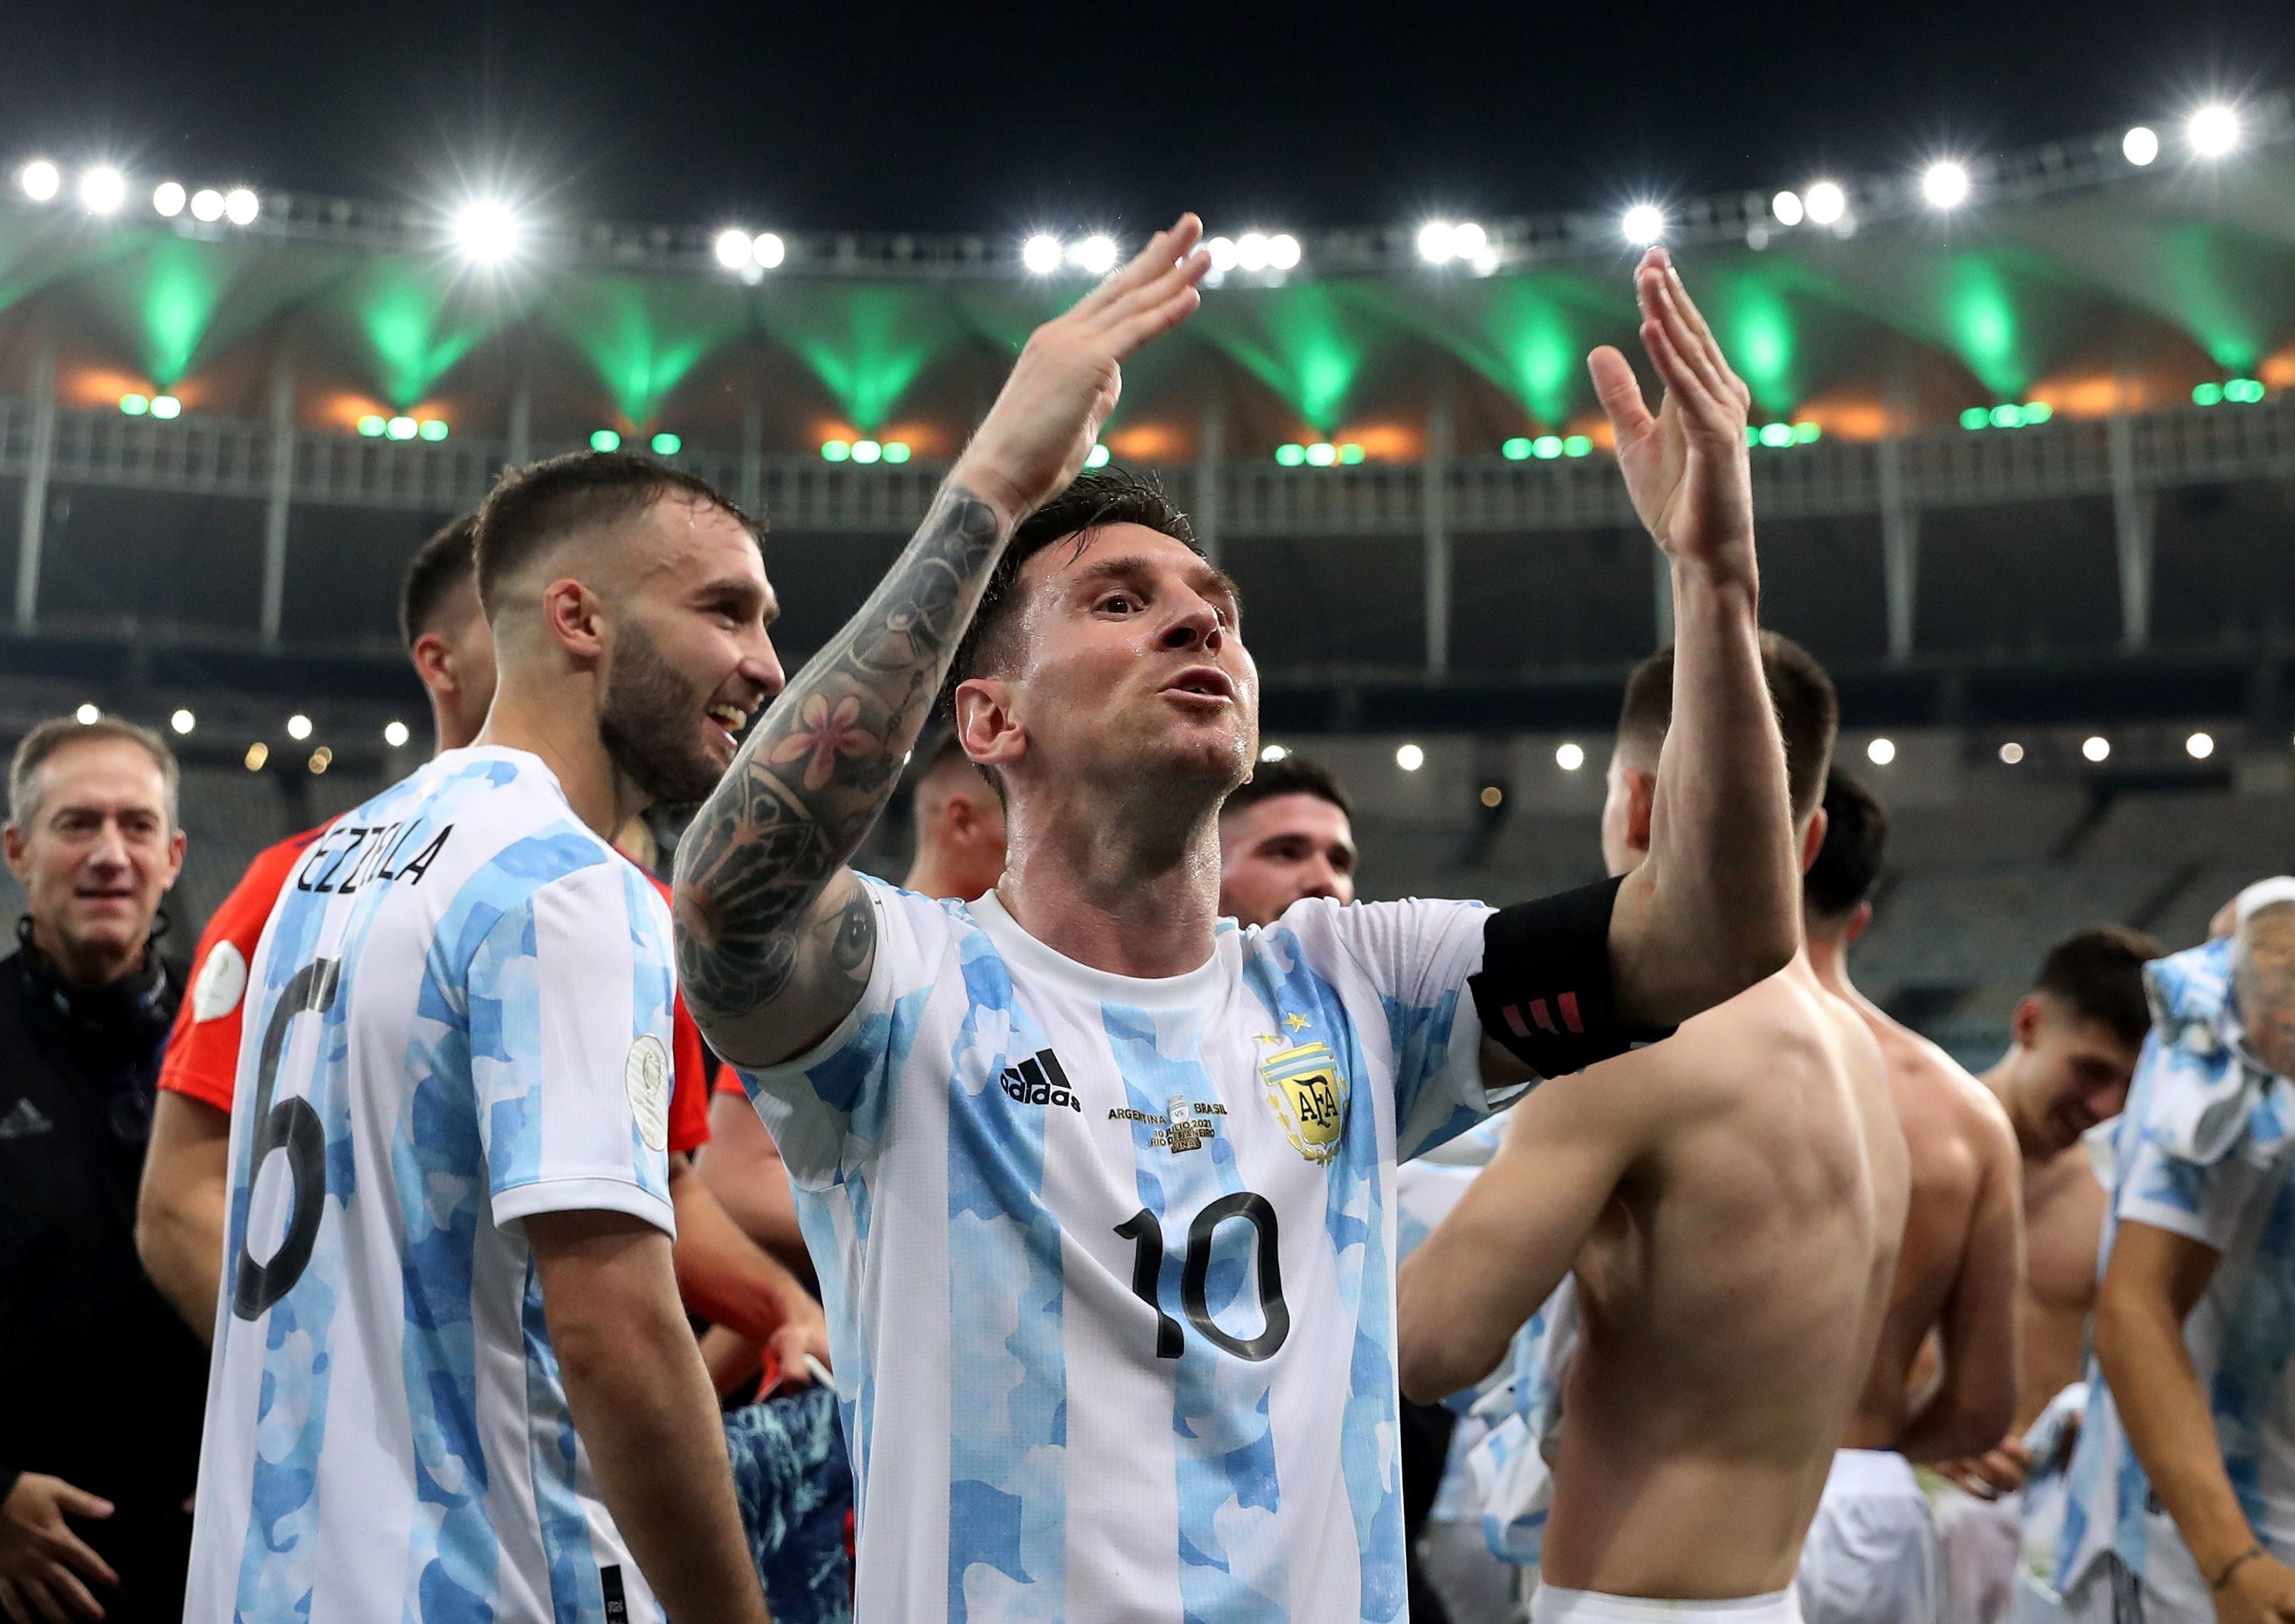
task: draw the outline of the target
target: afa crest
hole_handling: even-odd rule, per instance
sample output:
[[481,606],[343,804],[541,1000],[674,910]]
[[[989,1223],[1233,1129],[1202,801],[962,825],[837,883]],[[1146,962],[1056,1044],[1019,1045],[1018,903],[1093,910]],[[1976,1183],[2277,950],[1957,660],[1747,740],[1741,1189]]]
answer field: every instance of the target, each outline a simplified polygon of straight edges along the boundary
[[1318,1041],[1273,1052],[1262,1059],[1258,1069],[1267,1097],[1295,1148],[1311,1162],[1327,1163],[1335,1155],[1344,1133],[1352,1090],[1329,1045]]

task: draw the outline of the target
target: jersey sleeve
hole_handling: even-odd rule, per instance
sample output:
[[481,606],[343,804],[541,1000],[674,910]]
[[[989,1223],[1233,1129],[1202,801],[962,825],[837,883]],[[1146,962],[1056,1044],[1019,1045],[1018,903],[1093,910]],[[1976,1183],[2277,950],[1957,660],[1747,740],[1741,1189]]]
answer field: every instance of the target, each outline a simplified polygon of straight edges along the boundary
[[668,1149],[672,1154],[691,1155],[709,1139],[708,1109],[712,1091],[709,1080],[710,1058],[698,1027],[680,992],[674,999],[673,1086],[668,1131]]
[[249,968],[267,919],[308,840],[302,838],[261,853],[212,916],[195,949],[187,993],[180,1006],[166,1045],[157,1087],[200,1100],[228,1114],[233,1105]]
[[1522,1091],[1517,1088],[1492,1092],[1482,1084],[1480,1059],[1482,1029],[1466,980],[1481,968],[1489,908],[1478,902],[1418,900],[1346,905],[1312,898],[1286,911],[1280,926],[1296,931],[1311,958],[1343,957],[1376,995],[1393,1057],[1397,1160],[1409,1160],[1467,1130]]
[[807,1052],[774,1067],[741,1070],[751,1099],[778,1146],[793,1181],[806,1189],[828,1189],[847,1171],[872,1160],[884,1138],[894,1075],[913,1046],[927,1002],[947,965],[954,926],[939,903],[862,874],[857,877],[875,911],[877,939],[872,972],[858,1002],[832,1032]]
[[599,862],[551,879],[506,908],[480,941],[466,969],[472,1078],[495,1223],[509,1227],[536,1212],[594,1210],[622,1212],[674,1234],[666,1158],[674,1073],[669,917],[640,876],[622,864]]
[[2163,1136],[2148,1122],[2138,1122],[2128,1140],[2114,1200],[2115,1216],[2181,1236],[2220,1253],[2229,1251],[2251,1202],[2270,1186],[2277,1155],[2261,1152],[2248,1134],[2217,1159],[2204,1163],[2177,1155],[2161,1142]]

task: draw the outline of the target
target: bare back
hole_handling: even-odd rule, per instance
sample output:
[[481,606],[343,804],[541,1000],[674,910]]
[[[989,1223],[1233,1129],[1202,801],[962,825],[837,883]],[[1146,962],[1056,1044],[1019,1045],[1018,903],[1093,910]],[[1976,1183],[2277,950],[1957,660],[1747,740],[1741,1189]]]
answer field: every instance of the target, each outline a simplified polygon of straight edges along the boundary
[[1618,1185],[1576,1264],[1583,1327],[1565,1402],[1544,1571],[1556,1585],[1655,1598],[1746,1596],[1789,1584],[1835,1449],[1855,1406],[1886,1310],[1907,1196],[1907,1157],[1879,1048],[1858,1015],[1818,984],[1805,959],[1684,1026],[1673,1040],[1608,1064],[1617,1089],[1646,1089],[1648,1119],[1662,1124]]
[[[1880,1045],[1898,1117],[1907,1145],[1910,1197],[1889,1307],[1865,1388],[1843,1442],[1844,1447],[1874,1449],[1896,1449],[1913,1409],[1912,1373],[1924,1342],[1951,1311],[1967,1311],[1963,1289],[1973,1266],[1995,1261],[1969,1255],[1980,1236],[1979,1215],[1993,1201],[2012,1221],[2016,1146],[2004,1110],[1982,1084],[1934,1045],[1861,1001],[1857,1008]],[[2005,1375],[2009,1338],[1998,1339]]]

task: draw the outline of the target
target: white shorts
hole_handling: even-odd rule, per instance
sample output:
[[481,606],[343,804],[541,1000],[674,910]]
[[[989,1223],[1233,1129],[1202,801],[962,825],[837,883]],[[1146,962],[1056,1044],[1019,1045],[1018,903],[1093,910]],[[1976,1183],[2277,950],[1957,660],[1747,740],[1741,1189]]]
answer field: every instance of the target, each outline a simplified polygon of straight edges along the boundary
[[1908,1463],[1893,1451],[1838,1450],[1801,1557],[1795,1587],[1808,1624],[1937,1624],[1939,1594],[1937,1541],[1932,1514]]
[[1540,1585],[1531,1600],[1531,1624],[1802,1624],[1802,1616],[1792,1589],[1746,1598],[1711,1600],[1662,1600],[1639,1599]]
[[2023,1561],[2023,1531],[2020,1495],[2013,1492],[1988,1501],[1947,1482],[1935,1489],[1932,1498],[1937,1537],[1944,1616],[1954,1624],[2011,1624],[2015,1617],[2015,1597]]

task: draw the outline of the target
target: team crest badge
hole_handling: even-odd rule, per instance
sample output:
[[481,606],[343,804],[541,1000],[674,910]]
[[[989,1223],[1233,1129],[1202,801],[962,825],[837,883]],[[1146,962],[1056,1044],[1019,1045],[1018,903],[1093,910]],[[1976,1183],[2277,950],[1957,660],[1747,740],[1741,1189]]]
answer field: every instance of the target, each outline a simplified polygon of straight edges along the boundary
[[1258,1067],[1266,1095],[1295,1148],[1311,1163],[1328,1163],[1335,1155],[1344,1133],[1351,1088],[1329,1045],[1316,1041],[1268,1054]]

